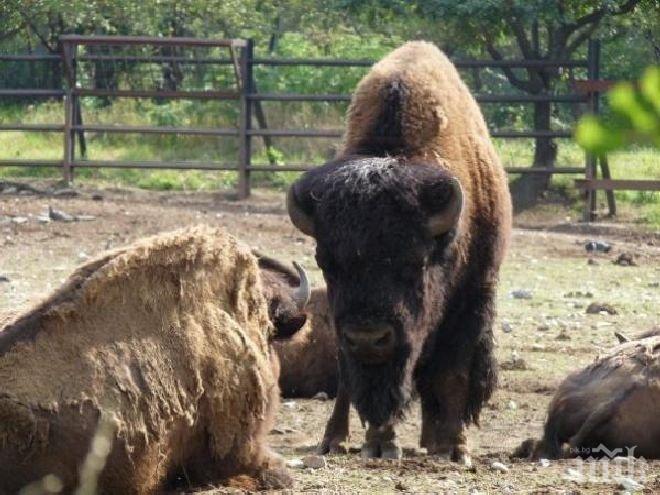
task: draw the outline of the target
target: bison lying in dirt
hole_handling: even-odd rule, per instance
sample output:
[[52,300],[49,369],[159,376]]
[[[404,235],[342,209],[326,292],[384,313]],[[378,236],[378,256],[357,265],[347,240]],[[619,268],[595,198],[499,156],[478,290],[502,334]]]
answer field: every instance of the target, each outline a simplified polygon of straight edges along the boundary
[[[295,273],[278,261],[254,251],[257,257],[263,280],[267,281],[267,298],[270,302],[269,312],[271,320],[278,326],[278,333],[283,334],[290,325],[296,330],[302,326],[301,330],[291,339],[281,339],[273,343],[280,365],[280,376],[279,383],[282,397],[288,398],[313,397],[319,392],[326,392],[330,398],[336,394],[337,382],[337,349],[335,332],[330,318],[325,288],[310,291],[309,283],[300,267],[293,263],[299,273]],[[282,302],[282,297],[290,299]],[[307,294],[308,300],[302,295]],[[283,322],[280,315],[285,317]]]
[[[232,478],[246,483],[248,488],[286,485],[290,480],[264,442],[279,402],[276,359],[268,342],[279,335],[269,318],[274,292],[261,277],[256,258],[232,237],[218,230],[199,228],[148,238],[127,248],[113,251],[79,268],[57,292],[0,332],[0,493],[14,493],[27,483],[54,474],[69,494],[80,481],[79,471],[98,423],[109,424],[109,452],[98,482],[102,494],[156,493],[177,475],[193,482]],[[277,302],[271,308],[286,336],[294,332],[302,317],[296,305],[280,309]],[[285,306],[293,300],[280,294],[277,300]],[[310,295],[297,293],[295,299],[306,300]]]
[[602,446],[621,455],[632,455],[650,458],[660,458],[660,338],[660,328],[642,335],[636,340],[622,343],[584,369],[571,374],[562,382],[550,404],[542,441],[526,440],[514,453],[515,457],[556,458],[571,455],[599,456],[606,453]]
[[510,233],[511,205],[507,181],[478,106],[449,60],[430,43],[411,42],[396,50],[374,66],[358,85],[349,110],[345,144],[337,159],[305,173],[289,190],[287,201],[289,216],[296,227],[317,241],[316,259],[326,279],[329,305],[338,336],[339,354],[339,386],[334,410],[319,451],[340,451],[348,432],[348,414],[351,401],[369,427],[363,456],[399,457],[402,453],[395,436],[395,425],[405,411],[415,391],[421,397],[422,419],[421,443],[430,453],[469,463],[465,427],[478,420],[480,411],[496,384],[496,366],[493,356],[492,322],[498,273]]

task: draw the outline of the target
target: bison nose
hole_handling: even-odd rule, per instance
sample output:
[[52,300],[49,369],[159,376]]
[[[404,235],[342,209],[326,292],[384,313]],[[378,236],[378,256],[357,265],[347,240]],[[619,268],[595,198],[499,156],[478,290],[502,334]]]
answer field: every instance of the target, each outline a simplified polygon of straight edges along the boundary
[[344,326],[344,335],[348,350],[358,358],[365,361],[374,362],[382,361],[390,357],[395,345],[395,335],[394,328],[388,324],[377,324],[373,325],[348,325]]

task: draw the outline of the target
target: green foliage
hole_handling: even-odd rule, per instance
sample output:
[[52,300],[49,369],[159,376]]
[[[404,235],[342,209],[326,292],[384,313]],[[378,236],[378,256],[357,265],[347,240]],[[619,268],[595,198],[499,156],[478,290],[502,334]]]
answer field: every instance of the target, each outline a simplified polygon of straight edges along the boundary
[[633,84],[626,82],[617,84],[608,94],[610,114],[607,118],[590,115],[582,118],[576,128],[575,136],[578,143],[589,152],[596,154],[602,154],[634,144],[649,144],[660,148],[660,66],[654,66],[646,70],[637,88]]

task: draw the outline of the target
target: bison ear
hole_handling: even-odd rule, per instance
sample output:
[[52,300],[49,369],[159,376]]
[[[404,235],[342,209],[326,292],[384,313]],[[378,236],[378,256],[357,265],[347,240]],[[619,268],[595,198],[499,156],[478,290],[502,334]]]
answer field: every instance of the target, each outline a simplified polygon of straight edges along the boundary
[[464,197],[462,187],[457,178],[452,178],[438,181],[424,188],[422,195],[422,203],[428,212],[428,218],[427,223],[429,231],[434,238],[446,233],[456,226],[459,220],[464,204]]
[[305,234],[314,237],[314,224],[311,212],[307,211],[302,203],[297,190],[297,183],[293,183],[289,189],[287,195],[287,210],[290,218],[295,227]]

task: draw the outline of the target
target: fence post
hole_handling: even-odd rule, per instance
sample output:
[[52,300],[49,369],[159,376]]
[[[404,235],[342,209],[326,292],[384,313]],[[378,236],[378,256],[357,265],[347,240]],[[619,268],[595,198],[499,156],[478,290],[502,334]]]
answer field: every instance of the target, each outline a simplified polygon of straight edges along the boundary
[[66,184],[70,184],[73,180],[73,163],[75,155],[75,134],[73,131],[73,127],[75,119],[75,107],[73,99],[73,91],[75,87],[75,69],[73,63],[73,53],[76,47],[67,41],[63,41],[62,46],[62,52],[64,67],[64,72],[66,79],[66,87],[64,105],[65,116],[64,125],[64,135],[63,172],[63,180]]
[[[590,39],[588,45],[587,66],[588,80],[594,81],[599,79],[600,53],[600,42],[597,40]],[[584,221],[588,222],[594,220],[597,206],[597,191],[588,187],[585,206]],[[591,180],[597,178],[597,171],[598,157],[590,153],[586,153],[586,166],[585,175],[586,183],[588,186]],[[595,115],[599,113],[599,91],[592,90],[589,94],[589,112]]]
[[238,187],[237,194],[239,199],[244,199],[250,196],[250,176],[251,154],[251,137],[248,132],[251,127],[251,103],[248,96],[252,91],[252,64],[254,48],[253,39],[248,39],[246,45],[241,51],[239,68],[240,76],[239,85],[240,95],[239,140]]

